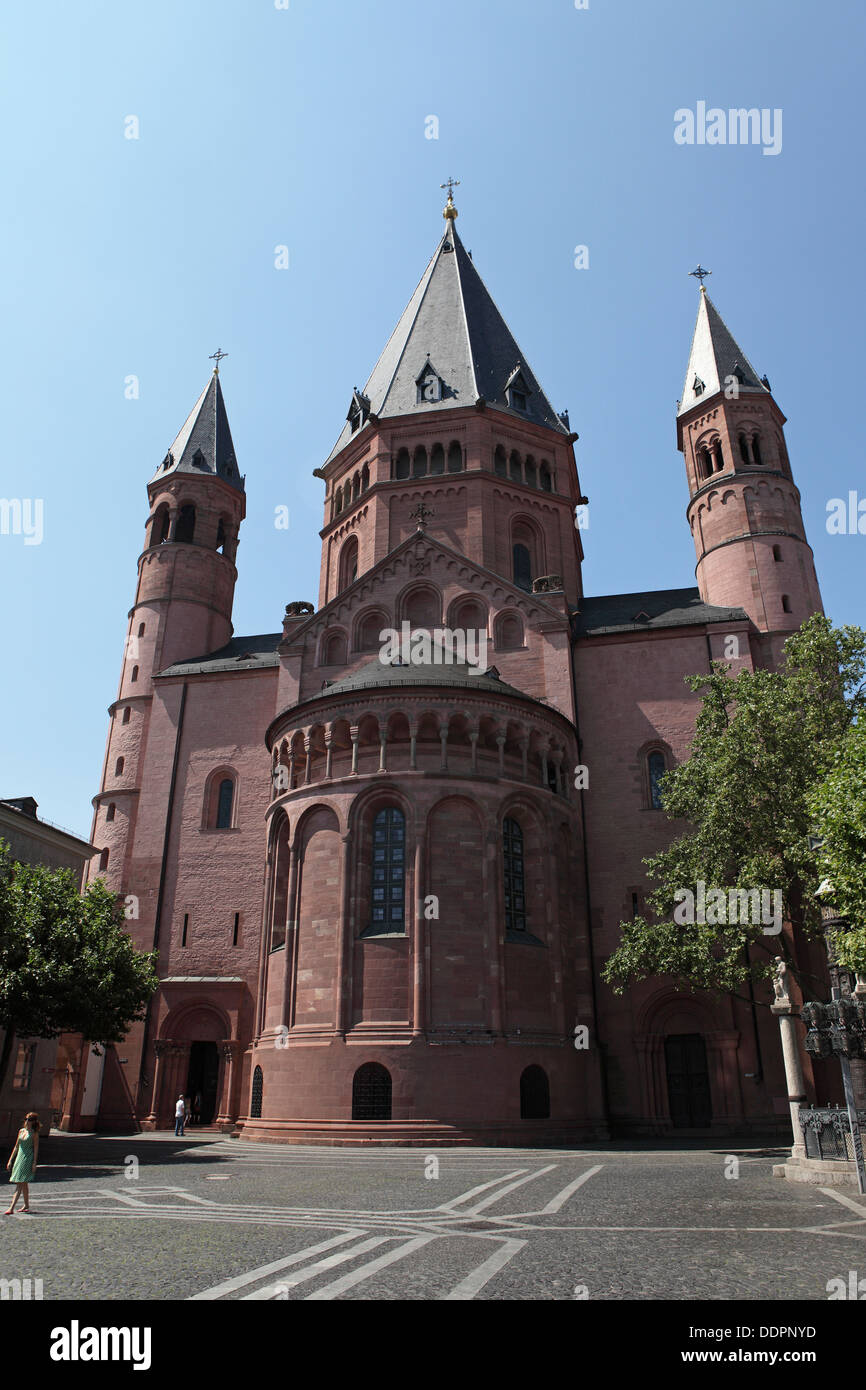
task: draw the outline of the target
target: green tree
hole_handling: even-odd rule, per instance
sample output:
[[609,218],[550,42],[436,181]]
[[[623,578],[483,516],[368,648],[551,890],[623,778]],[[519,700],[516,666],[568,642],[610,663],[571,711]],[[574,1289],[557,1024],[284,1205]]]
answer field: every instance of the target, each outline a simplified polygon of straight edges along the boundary
[[[732,672],[726,663],[713,661],[711,672],[687,678],[689,687],[703,696],[689,759],[663,778],[662,793],[666,815],[688,827],[671,845],[644,861],[656,886],[647,899],[655,921],[638,918],[621,924],[622,940],[602,972],[618,993],[631,981],[658,975],[672,976],[680,986],[734,993],[749,980],[769,977],[780,954],[796,974],[784,934],[766,934],[764,920],[681,922],[674,916],[686,888],[695,893],[699,881],[726,894],[732,889],[780,891],[784,918],[809,936],[820,931],[820,909],[815,893],[823,875],[810,836],[814,823],[809,796],[833,763],[836,751],[864,703],[866,633],[855,627],[833,628],[824,615],[815,615],[787,640],[782,669]],[[708,910],[707,917],[745,914]],[[800,981],[810,993],[815,982]]]
[[819,864],[831,887],[826,899],[851,925],[850,931],[837,934],[834,944],[838,962],[848,969],[866,974],[866,717],[861,716],[848,729],[835,750],[831,764],[812,792],[810,805],[815,825],[823,840],[818,852]]
[[79,1032],[95,1044],[121,1042],[133,1021],[143,1017],[146,1004],[159,983],[154,969],[156,953],[139,953],[125,930],[122,905],[99,879],[80,893],[71,871],[13,862],[6,842],[0,840],[0,1027],[6,1030],[0,1061],[0,1087],[5,1079],[15,1036],[52,1038],[64,1031]]

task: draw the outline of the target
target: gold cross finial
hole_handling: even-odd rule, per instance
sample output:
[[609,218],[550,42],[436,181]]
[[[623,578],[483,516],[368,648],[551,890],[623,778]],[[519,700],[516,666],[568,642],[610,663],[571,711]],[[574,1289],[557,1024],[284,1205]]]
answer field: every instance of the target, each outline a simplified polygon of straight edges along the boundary
[[459,215],[453,201],[453,188],[460,185],[460,181],[449,177],[446,183],[441,184],[440,187],[444,189],[448,188],[448,197],[445,209],[443,211],[443,217],[447,220],[453,221]]

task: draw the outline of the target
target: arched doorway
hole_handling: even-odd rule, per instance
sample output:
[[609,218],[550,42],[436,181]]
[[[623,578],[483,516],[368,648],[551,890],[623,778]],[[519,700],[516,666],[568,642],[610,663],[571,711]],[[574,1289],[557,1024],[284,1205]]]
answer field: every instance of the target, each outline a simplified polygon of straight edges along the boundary
[[669,1107],[672,1125],[676,1128],[708,1128],[712,1121],[712,1107],[705,1041],[700,1033],[668,1035],[665,1039],[665,1060]]
[[216,1113],[217,1105],[217,1091],[219,1071],[219,1057],[217,1043],[209,1041],[193,1041],[190,1046],[189,1066],[185,1093],[192,1100],[194,1122],[204,1126],[212,1125]]
[[550,1102],[548,1077],[540,1066],[533,1065],[526,1068],[520,1077],[520,1119],[546,1119],[550,1117]]
[[377,1063],[369,1063],[360,1067],[356,1072],[353,1079],[352,1108],[352,1120],[390,1121],[391,1117],[392,1099],[392,1086],[390,1074],[385,1067]]

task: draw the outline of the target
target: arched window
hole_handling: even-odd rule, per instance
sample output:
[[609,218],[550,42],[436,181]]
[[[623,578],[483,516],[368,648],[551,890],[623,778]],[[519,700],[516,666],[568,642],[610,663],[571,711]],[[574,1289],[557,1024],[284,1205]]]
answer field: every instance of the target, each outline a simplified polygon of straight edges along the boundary
[[262,1114],[263,1092],[263,1073],[260,1066],[256,1066],[253,1075],[250,1108],[250,1118],[261,1118]]
[[714,463],[714,468],[716,472],[722,471],[724,467],[724,458],[722,450],[721,441],[717,441],[713,447]]
[[138,681],[139,669],[138,665],[135,665],[132,670],[131,675],[131,681],[134,682]]
[[507,463],[504,449],[500,444],[496,448],[494,458],[494,469],[496,474],[501,477],[507,477]]
[[774,544],[772,548],[773,550],[773,557],[775,562],[782,562],[783,557],[782,556],[781,548],[778,544]]
[[461,445],[457,441],[453,441],[449,444],[447,466],[448,473],[455,473],[463,470],[463,458]]
[[131,715],[131,710],[129,707],[125,707],[123,712],[122,723],[124,725],[129,724]]
[[369,465],[365,464],[362,471],[361,480],[361,491],[363,492],[368,489],[370,480]]
[[106,821],[109,822],[114,821],[116,809],[115,803],[109,803],[106,813]]
[[500,618],[496,626],[495,634],[497,650],[513,650],[522,648],[524,644],[523,625],[520,618],[515,614],[506,614]]
[[347,658],[347,646],[345,634],[339,632],[334,632],[325,635],[322,646],[321,664],[326,666],[333,665],[345,665]]
[[711,454],[709,448],[702,448],[698,453],[699,472],[701,480],[707,480],[712,474],[713,466]]
[[525,458],[524,469],[524,473],[526,485],[534,488],[537,487],[537,468],[533,456],[529,455]]
[[361,490],[361,479],[360,472],[356,472],[353,479],[353,493],[352,491],[353,501],[359,498]]
[[413,477],[420,477],[426,475],[427,471],[427,451],[425,445],[418,445],[415,450],[413,460]]
[[506,932],[526,930],[526,907],[523,848],[523,832],[517,821],[511,818],[505,818],[503,825],[503,852],[505,908],[505,922]]
[[748,451],[748,445],[746,436],[743,434],[739,434],[739,448],[742,462],[747,465],[750,463],[750,459]]
[[520,1119],[546,1119],[550,1117],[550,1107],[549,1084],[546,1073],[540,1066],[532,1065],[524,1070],[520,1078]]
[[382,644],[379,633],[388,626],[388,620],[384,614],[379,612],[374,612],[366,615],[359,624],[356,633],[356,650],[360,652],[368,652],[377,651]]
[[509,472],[511,481],[522,482],[522,464],[520,456],[517,452],[513,450],[510,455],[509,462]]
[[352,1120],[390,1121],[392,1112],[392,1084],[390,1074],[385,1067],[377,1063],[367,1063],[360,1067],[354,1075],[352,1093]]
[[541,489],[548,492],[552,492],[552,477],[548,463],[543,460],[540,469],[540,483]]
[[530,592],[532,588],[532,569],[530,552],[527,546],[516,543],[513,547],[513,579],[516,586]]
[[338,588],[340,593],[354,583],[358,575],[358,562],[359,550],[357,537],[352,536],[344,544],[340,555],[339,576]]
[[231,828],[234,791],[233,781],[229,778],[225,778],[220,781],[218,792],[215,828],[220,829]]
[[752,437],[752,451],[755,463],[761,465],[763,462],[761,451],[759,434],[755,433]]
[[786,594],[782,594],[782,605],[784,613],[792,613],[790,597]]
[[139,638],[143,636],[145,632],[145,623],[141,622],[139,625],[137,634]]
[[342,485],[336,489],[334,496],[333,509],[334,516],[338,515],[342,512],[343,506],[343,494]]
[[667,771],[664,754],[657,750],[650,753],[647,760],[647,768],[648,776],[650,809],[661,810],[663,806],[661,787],[661,781]]
[[431,448],[430,471],[431,475],[442,475],[445,471],[445,452],[442,444],[438,443]]
[[216,542],[216,549],[218,553],[225,554],[226,533],[223,518],[221,517],[218,523]]
[[99,863],[99,872],[104,872],[107,870],[109,859],[109,849],[106,848],[101,851]]
[[176,526],[175,535],[175,540],[179,542],[192,543],[194,538],[196,515],[195,507],[191,504],[186,504],[181,507]]
[[402,812],[395,806],[381,809],[376,815],[373,824],[371,887],[371,916],[370,931],[375,934],[405,932],[405,820]]
[[151,526],[150,546],[156,546],[165,542],[168,537],[170,519],[169,508],[164,502],[155,512]]
[[410,462],[410,456],[407,448],[400,448],[395,462],[394,475],[397,480],[408,479],[411,471]]
[[115,775],[118,776],[122,775],[124,768],[124,757],[121,756],[117,758],[115,766]]

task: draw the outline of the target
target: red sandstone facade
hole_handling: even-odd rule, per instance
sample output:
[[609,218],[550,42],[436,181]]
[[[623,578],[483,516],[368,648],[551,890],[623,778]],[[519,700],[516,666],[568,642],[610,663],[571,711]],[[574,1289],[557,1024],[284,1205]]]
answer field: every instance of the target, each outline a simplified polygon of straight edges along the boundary
[[[568,1143],[619,1132],[662,1133],[673,1127],[726,1131],[785,1122],[784,1077],[772,1019],[736,1001],[678,995],[662,980],[614,997],[598,970],[647,888],[641,861],[677,831],[653,805],[652,756],[670,767],[687,756],[698,702],[682,681],[717,656],[747,665],[773,662],[786,635],[821,604],[777,407],[703,294],[678,428],[686,465],[699,588],[592,599],[583,595],[576,508],[582,499],[568,420],[553,411],[457,238],[449,199],[446,233],[364,392],[355,392],[342,436],[318,474],[326,485],[319,604],[289,604],[280,633],[233,639],[231,614],[244,495],[216,373],[148,488],[149,518],[92,837],[102,854],[93,867],[129,902],[130,930],[141,949],[158,948],[161,985],[145,1022],[105,1058],[100,1125],[168,1127],[178,1093],[201,1094],[202,1119],[248,1138],[325,1142]],[[382,631],[483,633],[487,656],[479,671],[433,658],[403,667],[381,659]],[[575,789],[575,767],[589,768],[589,788]],[[730,365],[740,394],[724,394]]]

